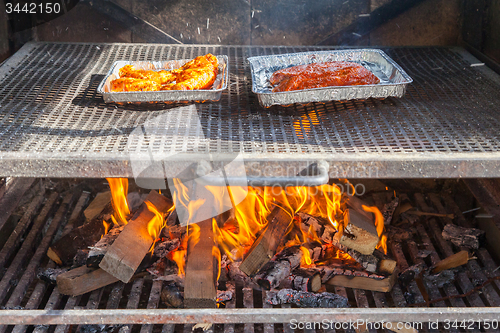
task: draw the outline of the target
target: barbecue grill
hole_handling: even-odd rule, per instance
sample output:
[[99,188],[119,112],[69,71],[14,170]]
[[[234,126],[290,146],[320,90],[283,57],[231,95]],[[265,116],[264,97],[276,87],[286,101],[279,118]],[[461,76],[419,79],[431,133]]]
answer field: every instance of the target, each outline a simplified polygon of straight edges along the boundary
[[[437,47],[384,49],[414,80],[403,99],[368,100],[320,103],[263,109],[251,92],[250,69],[245,60],[248,56],[318,50],[324,47],[233,47],[158,45],[29,43],[1,67],[3,119],[1,125],[0,171],[2,175],[20,177],[132,177],[131,159],[148,162],[152,154],[164,153],[170,157],[165,177],[174,176],[176,171],[204,159],[216,164],[226,162],[238,154],[242,154],[249,176],[270,167],[274,175],[292,177],[302,166],[325,160],[329,165],[329,177],[383,178],[396,177],[490,177],[499,175],[500,144],[496,134],[500,121],[498,114],[500,77],[461,48]],[[209,321],[224,324],[224,330],[234,329],[231,323],[243,323],[246,331],[255,329],[253,322],[265,323],[264,330],[270,331],[291,319],[315,321],[330,316],[338,320],[399,320],[403,314],[406,321],[431,321],[437,319],[459,319],[480,312],[485,319],[496,319],[500,298],[494,283],[487,286],[484,293],[438,303],[438,307],[409,307],[401,289],[396,286],[390,294],[338,288],[337,292],[348,296],[357,308],[339,310],[269,309],[262,301],[263,293],[247,289],[238,290],[236,300],[226,304],[226,309],[185,310],[158,309],[160,283],[141,278],[126,286],[119,284],[84,296],[66,297],[41,282],[34,283],[34,275],[39,267],[48,265],[44,252],[67,215],[70,221],[80,213],[89,194],[81,191],[77,197],[67,194],[60,203],[54,193],[43,206],[40,194],[31,203],[27,215],[39,212],[34,225],[28,226],[28,216],[17,228],[29,231],[20,248],[22,233],[13,232],[1,251],[8,259],[18,247],[17,253],[7,262],[1,284],[2,305],[7,309],[0,312],[2,323],[57,325],[56,332],[64,332],[69,324],[153,324],[171,321],[183,324],[186,331],[194,323]],[[230,69],[228,89],[219,102],[197,105],[195,109],[176,104],[130,105],[105,104],[95,90],[113,62],[122,58],[140,61],[158,59],[178,59],[191,58],[208,52],[228,55]],[[446,295],[459,294],[497,274],[490,254],[483,249],[477,253],[479,260],[470,263],[454,285],[445,290]],[[458,214],[460,224],[468,224],[451,198],[417,197],[419,207],[424,211],[452,212]],[[419,239],[445,256],[450,250],[437,236],[444,219],[435,219],[419,231]],[[151,118],[164,120],[166,133],[144,135],[141,140],[130,140],[131,132]],[[418,260],[413,248],[393,250],[401,267]],[[32,245],[46,224],[48,228],[36,246],[35,254],[28,259]],[[9,282],[23,270],[16,287]],[[419,302],[425,300],[417,288],[414,292]],[[26,327],[17,325],[13,331],[23,331]],[[174,330],[173,325],[165,325],[164,331]],[[141,330],[151,331],[154,326],[146,325]],[[181,122],[200,119],[186,126]],[[37,326],[37,330],[47,330],[49,326]],[[451,310],[439,307],[454,306]]]
[[[81,1],[77,8],[89,22],[82,30],[92,26],[93,41],[108,40],[107,23],[100,23],[102,14],[117,20],[130,31],[130,38],[114,39],[140,43],[66,42],[66,21],[54,25],[55,34],[42,25],[32,41],[24,44],[25,33],[11,34],[10,51],[21,47],[0,65],[0,177],[0,228],[0,332],[190,332],[198,323],[213,323],[212,332],[292,332],[291,322],[321,323],[326,319],[341,324],[300,329],[306,332],[352,332],[349,322],[408,322],[407,330],[430,331],[432,322],[477,319],[466,327],[455,327],[454,331],[496,331],[500,306],[500,251],[494,246],[482,247],[474,253],[475,258],[458,270],[454,282],[441,287],[423,286],[415,280],[407,284],[396,283],[389,293],[335,286],[334,293],[347,297],[350,309],[303,309],[288,305],[274,306],[265,303],[267,292],[236,284],[235,297],[216,309],[169,309],[159,300],[163,285],[148,275],[137,276],[128,284],[118,282],[80,296],[63,296],[56,287],[35,277],[40,270],[57,266],[46,255],[49,246],[81,221],[82,213],[98,190],[89,184],[93,178],[118,177],[136,178],[136,184],[165,189],[165,180],[195,170],[189,177],[202,177],[212,184],[261,186],[278,184],[317,185],[340,178],[372,179],[463,178],[463,197],[474,198],[482,210],[470,209],[452,194],[417,193],[408,200],[420,211],[439,215],[422,217],[410,242],[389,242],[389,251],[402,270],[416,264],[432,265],[455,251],[440,233],[445,225],[453,222],[446,214],[455,214],[454,224],[471,228],[473,220],[487,233],[488,244],[499,244],[500,232],[492,217],[499,215],[499,181],[487,179],[500,177],[500,77],[497,64],[480,52],[495,58],[494,29],[495,6],[491,6],[489,22],[482,1],[464,3],[463,46],[379,47],[413,79],[403,98],[369,99],[262,107],[252,89],[250,57],[356,48],[365,42],[370,31],[411,7],[424,1],[345,1],[337,14],[337,4],[328,4],[321,13],[294,3],[286,10],[297,27],[290,27],[275,18],[273,5],[244,2],[243,15],[236,4],[220,11],[220,3],[190,8],[193,16],[207,13],[210,20],[189,17],[191,25],[177,27],[171,16],[182,16],[187,7],[173,3],[167,13],[154,2],[135,7],[132,1],[109,1]],[[106,103],[97,89],[115,61],[158,61],[189,59],[209,53],[227,56],[228,82],[219,102],[189,103]],[[269,42],[289,44],[289,40],[305,40],[322,45],[335,44],[343,46],[229,46],[179,43],[212,42],[220,35],[219,43],[246,44]],[[373,201],[380,210],[393,195],[382,191]],[[330,34],[328,16],[334,17],[340,31]],[[11,29],[21,29],[26,22],[11,19]],[[310,16],[313,28],[301,23],[301,15]],[[62,2],[64,11],[71,9],[78,1]],[[75,18],[75,9],[65,15],[71,23]],[[86,17],[88,12],[99,12],[98,18]],[[4,58],[5,47],[0,43],[0,60]],[[0,24],[0,42],[7,32]],[[376,326],[368,331],[390,332]],[[420,250],[433,253],[423,259]],[[219,17],[240,18],[233,22]],[[281,30],[288,33],[281,42]],[[243,30],[251,25],[250,36]],[[161,14],[169,23],[162,25]],[[311,31],[319,32],[312,40]]]

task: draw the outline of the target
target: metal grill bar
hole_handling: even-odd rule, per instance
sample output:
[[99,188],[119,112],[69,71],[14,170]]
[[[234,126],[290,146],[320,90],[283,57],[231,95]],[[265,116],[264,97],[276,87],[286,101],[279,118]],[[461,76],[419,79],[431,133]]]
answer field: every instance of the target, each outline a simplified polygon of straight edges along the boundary
[[[247,174],[255,173],[272,166],[274,176],[295,176],[299,164],[325,159],[330,163],[330,177],[350,178],[421,177],[500,177],[500,142],[498,131],[500,124],[500,77],[483,66],[470,66],[479,62],[461,48],[392,48],[384,50],[415,79],[403,99],[393,99],[318,103],[263,109],[251,91],[250,68],[246,60],[249,56],[330,49],[325,47],[250,47],[189,45],[30,43],[0,67],[0,175],[25,176],[86,177],[133,176],[131,160],[148,165],[151,157],[168,160],[165,177],[175,176],[177,169],[202,159],[228,162],[239,154],[246,162]],[[127,105],[105,104],[95,89],[115,60],[159,60],[191,58],[208,52],[229,55],[229,84],[219,103],[197,104],[194,111],[177,104]],[[154,120],[162,125],[160,131],[141,136],[134,133],[143,123]]]
[[115,310],[41,310],[6,310],[0,312],[2,323],[8,324],[49,325],[61,324],[69,322],[80,324],[96,323],[101,324],[160,324],[168,322],[184,324],[207,323],[254,323],[258,321],[262,323],[288,323],[292,320],[312,322],[320,322],[326,318],[341,322],[363,320],[372,322],[383,321],[399,322],[403,317],[406,322],[423,322],[451,320],[461,320],[481,314],[481,319],[491,321],[498,320],[498,308],[479,308],[471,307],[454,309],[435,307],[431,308],[382,308],[326,309],[322,308],[316,309],[292,308],[252,309],[156,309],[149,310],[145,309],[131,310],[127,309]]

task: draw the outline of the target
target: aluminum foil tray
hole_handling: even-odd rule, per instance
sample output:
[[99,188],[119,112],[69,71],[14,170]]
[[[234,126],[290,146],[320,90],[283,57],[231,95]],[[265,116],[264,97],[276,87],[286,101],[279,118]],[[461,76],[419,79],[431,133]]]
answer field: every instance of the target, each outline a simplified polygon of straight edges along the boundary
[[152,70],[161,70],[163,69],[170,70],[179,68],[191,59],[163,61],[118,61],[114,62],[110,70],[98,87],[98,92],[103,96],[104,102],[109,103],[113,102],[124,103],[163,102],[172,102],[193,101],[197,102],[216,101],[220,100],[221,96],[223,90],[227,89],[228,75],[228,57],[225,55],[218,55],[217,58],[219,62],[219,72],[215,81],[211,89],[203,90],[177,90],[155,91],[145,91],[111,92],[110,87],[110,82],[119,77],[119,70],[124,66],[130,64],[137,68]]
[[[402,68],[382,51],[377,49],[349,49],[351,50],[321,51],[250,57],[246,60],[250,61],[252,77],[252,91],[257,94],[261,105],[267,107],[274,105],[289,105],[296,103],[325,102],[335,100],[345,100],[373,98],[402,97],[406,90],[406,86],[413,81]],[[281,92],[272,92],[272,87],[269,80],[274,71],[293,66],[327,61],[347,61],[359,63],[369,70],[380,79],[379,84],[350,86],[338,86]]]

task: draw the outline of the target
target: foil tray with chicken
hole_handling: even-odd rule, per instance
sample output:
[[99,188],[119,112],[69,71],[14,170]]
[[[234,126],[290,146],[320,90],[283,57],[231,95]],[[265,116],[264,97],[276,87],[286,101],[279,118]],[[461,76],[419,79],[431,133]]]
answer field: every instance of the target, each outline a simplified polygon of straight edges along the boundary
[[211,53],[188,60],[177,60],[162,62],[146,62],[142,61],[132,62],[119,61],[115,63],[111,71],[97,90],[103,95],[105,102],[141,102],[196,101],[215,101],[220,99],[221,91],[227,87],[227,56],[215,56]]

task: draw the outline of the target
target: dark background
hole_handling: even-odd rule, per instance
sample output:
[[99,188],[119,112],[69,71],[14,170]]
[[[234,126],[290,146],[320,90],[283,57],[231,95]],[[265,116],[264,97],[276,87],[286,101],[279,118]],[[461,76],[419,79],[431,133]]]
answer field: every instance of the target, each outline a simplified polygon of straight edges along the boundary
[[0,61],[5,59],[29,40],[64,42],[133,42],[243,45],[352,45],[381,46],[458,45],[479,51],[500,64],[500,0],[320,0],[316,1],[298,0],[218,0],[212,1],[182,0],[126,0],[98,1],[59,0],[63,9],[62,15],[56,16],[19,14],[7,16],[4,9],[8,0],[0,0]]

